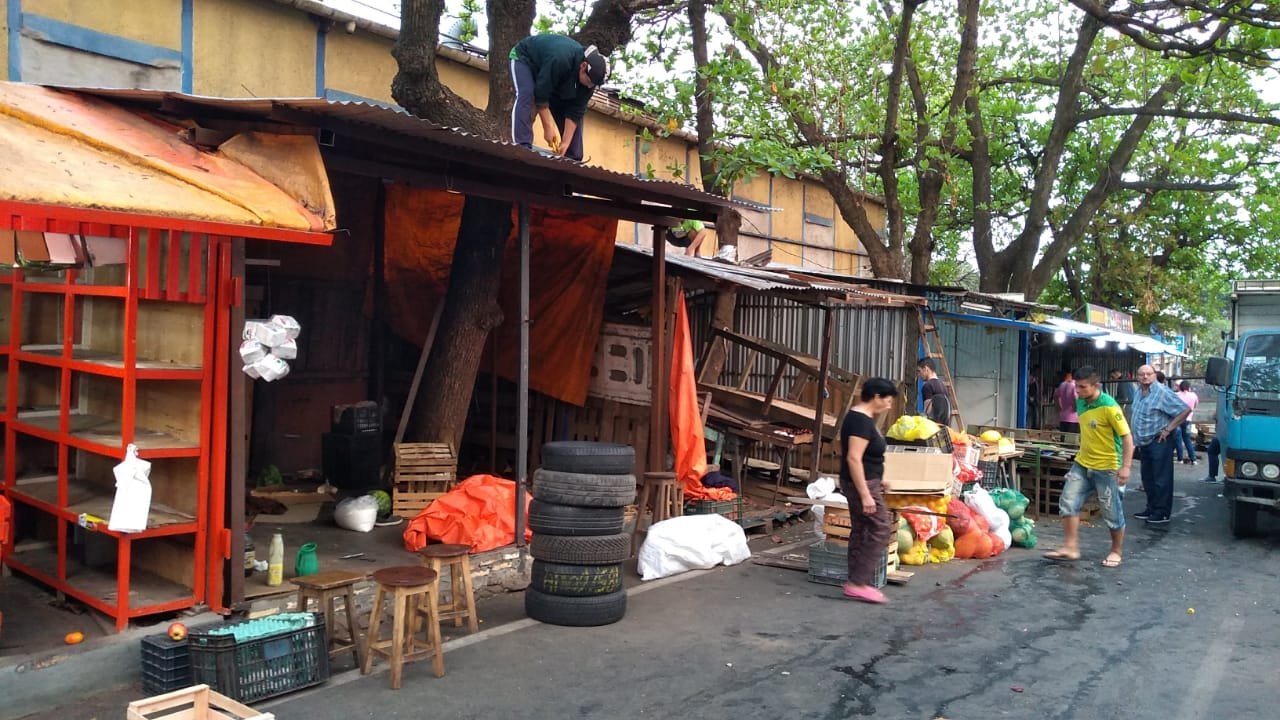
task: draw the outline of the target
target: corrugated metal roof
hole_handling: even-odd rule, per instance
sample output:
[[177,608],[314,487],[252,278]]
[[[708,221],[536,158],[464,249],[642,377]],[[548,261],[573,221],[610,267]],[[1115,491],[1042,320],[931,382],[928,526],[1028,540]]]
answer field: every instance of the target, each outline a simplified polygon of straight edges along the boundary
[[[770,210],[768,206],[731,199],[705,192],[691,185],[666,180],[648,179],[533,151],[521,146],[486,139],[461,129],[441,126],[422,119],[404,110],[365,102],[319,98],[217,98],[166,91],[80,87],[55,87],[59,89],[145,107],[151,110],[193,115],[202,110],[226,119],[229,114],[241,119],[299,124],[310,118],[315,126],[324,128],[326,119],[359,126],[433,145],[457,153],[472,153],[491,159],[537,171],[568,176],[583,183],[578,192],[587,196],[594,190],[602,192],[638,191],[661,196],[665,202],[695,210],[731,207],[764,212]],[[660,206],[654,206],[655,215],[665,210]],[[643,197],[635,200],[644,205]]]
[[[784,291],[823,297],[837,302],[841,300],[886,306],[922,303],[921,299],[873,290],[845,283],[830,282],[796,273],[782,272],[747,266],[736,265],[721,261],[678,254],[666,254],[667,264],[679,270],[731,283],[749,289],[764,292]],[[653,258],[652,248],[618,243],[615,249],[647,258]]]

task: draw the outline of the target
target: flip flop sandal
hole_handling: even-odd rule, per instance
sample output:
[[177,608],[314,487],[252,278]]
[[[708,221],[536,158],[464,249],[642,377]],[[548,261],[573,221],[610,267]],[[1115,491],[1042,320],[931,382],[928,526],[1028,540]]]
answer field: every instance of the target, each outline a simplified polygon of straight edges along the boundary
[[1047,552],[1043,553],[1042,557],[1045,559],[1057,562],[1073,562],[1079,560],[1079,555],[1074,556],[1066,553],[1060,550],[1052,550]]
[[1116,568],[1120,567],[1123,562],[1123,557],[1113,560],[1109,557],[1102,560],[1101,563],[1102,566],[1108,568]]

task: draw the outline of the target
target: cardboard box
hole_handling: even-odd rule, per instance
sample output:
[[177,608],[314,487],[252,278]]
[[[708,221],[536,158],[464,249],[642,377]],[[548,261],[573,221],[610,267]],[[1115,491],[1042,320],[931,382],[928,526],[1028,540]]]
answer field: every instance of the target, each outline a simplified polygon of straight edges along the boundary
[[935,448],[928,448],[901,446],[890,446],[885,456],[885,473],[884,478],[890,492],[929,492],[942,493],[951,487],[953,478],[953,459],[951,455],[942,453]]

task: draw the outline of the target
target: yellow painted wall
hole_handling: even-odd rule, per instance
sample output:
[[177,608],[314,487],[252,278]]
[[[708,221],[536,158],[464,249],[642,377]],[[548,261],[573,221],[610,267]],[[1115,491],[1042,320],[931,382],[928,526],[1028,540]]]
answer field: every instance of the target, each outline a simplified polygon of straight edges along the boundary
[[[174,50],[181,50],[181,0],[129,0],[125,2],[112,2],[88,0],[22,0],[22,12],[41,16],[108,34]],[[197,1],[197,10],[202,3]]]
[[803,197],[803,185],[798,181],[776,176],[773,185],[773,199],[772,206],[780,210],[772,215],[773,237],[797,240],[802,239]]
[[671,138],[651,137],[637,139],[639,146],[639,174],[646,178],[686,182],[689,156],[687,143],[681,140]]
[[396,63],[390,52],[393,44],[389,39],[362,32],[350,34],[338,26],[329,31],[326,38],[325,87],[389,103],[394,102],[391,93],[391,83],[396,71]]
[[250,0],[197,0],[194,6],[194,67],[193,90],[197,94],[231,97],[309,97],[315,95],[315,60],[316,26],[307,16],[284,6]]
[[[437,68],[441,81],[458,95],[477,107],[482,109],[487,107],[488,95],[488,83],[487,74],[476,68],[442,59],[437,61]],[[539,131],[535,130],[535,138],[540,137]],[[392,71],[392,77],[395,71],[393,62]]]

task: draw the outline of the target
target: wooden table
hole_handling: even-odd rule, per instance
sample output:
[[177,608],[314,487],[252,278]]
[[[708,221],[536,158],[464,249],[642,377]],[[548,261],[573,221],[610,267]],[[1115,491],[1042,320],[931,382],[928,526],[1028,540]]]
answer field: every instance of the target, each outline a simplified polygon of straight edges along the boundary
[[773,500],[777,501],[783,480],[789,476],[792,452],[796,447],[813,444],[813,435],[811,431],[797,429],[771,423],[744,425],[721,420],[714,423],[716,429],[735,440],[734,474],[741,494],[745,473],[746,457],[762,443],[778,455],[780,468],[775,480]]

